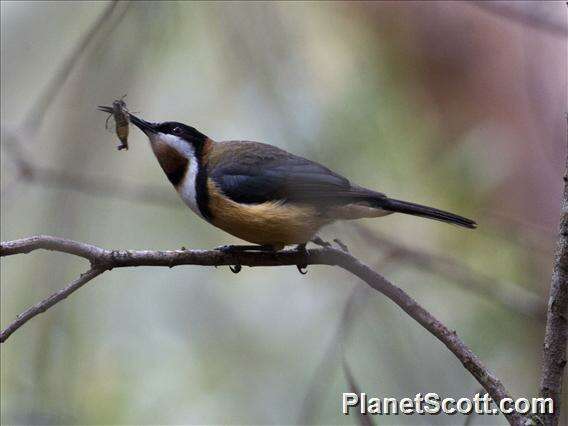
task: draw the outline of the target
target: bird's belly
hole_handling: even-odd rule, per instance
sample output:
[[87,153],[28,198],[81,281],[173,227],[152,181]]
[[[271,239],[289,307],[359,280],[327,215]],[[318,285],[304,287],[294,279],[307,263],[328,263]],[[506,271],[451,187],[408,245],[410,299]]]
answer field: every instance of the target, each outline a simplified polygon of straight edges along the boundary
[[330,222],[330,220],[322,216],[313,207],[281,202],[268,202],[260,204],[243,204],[237,203],[222,195],[211,181],[208,186],[209,192],[209,203],[212,215],[212,224],[225,231],[243,240],[257,244],[263,244],[279,247],[292,244],[300,244],[309,241],[321,227]]

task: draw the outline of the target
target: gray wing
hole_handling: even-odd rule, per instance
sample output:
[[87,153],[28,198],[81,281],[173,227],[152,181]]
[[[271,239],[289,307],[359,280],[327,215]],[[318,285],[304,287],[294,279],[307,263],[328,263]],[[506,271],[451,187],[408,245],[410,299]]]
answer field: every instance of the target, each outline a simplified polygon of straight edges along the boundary
[[344,177],[315,162],[291,154],[273,146],[256,142],[240,141],[221,142],[209,162],[209,175],[226,195],[236,202],[253,204],[276,200],[324,205],[348,204],[355,201],[374,200],[385,195],[353,185]]

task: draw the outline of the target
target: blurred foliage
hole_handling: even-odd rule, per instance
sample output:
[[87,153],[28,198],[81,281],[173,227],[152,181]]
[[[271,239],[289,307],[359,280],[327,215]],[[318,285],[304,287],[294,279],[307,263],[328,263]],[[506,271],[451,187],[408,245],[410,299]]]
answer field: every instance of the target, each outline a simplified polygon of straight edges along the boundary
[[[97,107],[125,94],[130,108],[149,120],[178,120],[191,124],[217,140],[247,139],[264,141],[314,159],[362,184],[401,198],[453,211],[477,219],[481,228],[473,233],[445,225],[397,215],[364,222],[371,229],[387,233],[392,239],[435,253],[446,253],[498,281],[512,282],[545,297],[549,283],[563,160],[566,52],[563,38],[510,22],[466,3],[436,2],[271,3],[133,2],[103,25],[79,57],[48,111],[36,136],[22,136],[23,149],[34,163],[90,178],[111,177],[128,186],[148,185],[172,197],[173,205],[158,205],[19,182],[3,138],[1,226],[2,241],[43,232],[112,248],[212,247],[238,241],[204,223],[178,202],[140,133],[132,131],[130,151],[118,153]],[[294,268],[246,269],[237,277],[225,269],[186,268],[143,268],[110,272],[28,324],[1,347],[1,402],[2,424],[291,424],[303,418],[318,424],[357,423],[339,413],[341,392],[348,390],[339,358],[325,369],[329,386],[313,386],[312,377],[336,333],[344,305],[356,282],[344,273],[314,266],[304,278]],[[387,300],[367,290],[357,304],[344,345],[346,358],[360,388],[373,395],[400,397],[429,392],[456,397],[473,395],[480,387],[442,345]],[[386,274],[458,333],[517,396],[533,396],[538,389],[543,322],[510,312],[454,283],[390,261]],[[19,124],[77,42],[108,5],[104,2],[1,2],[1,116],[3,128]],[[65,284],[84,267],[77,259],[51,253],[37,253],[2,260],[0,275],[3,326],[27,306]],[[324,238],[340,237],[364,262],[376,263],[383,248],[365,245],[347,223],[327,227]],[[464,421],[453,416],[417,416],[375,419],[381,424],[456,424]],[[475,424],[505,424],[503,417],[476,417]],[[309,389],[311,403],[302,407]]]

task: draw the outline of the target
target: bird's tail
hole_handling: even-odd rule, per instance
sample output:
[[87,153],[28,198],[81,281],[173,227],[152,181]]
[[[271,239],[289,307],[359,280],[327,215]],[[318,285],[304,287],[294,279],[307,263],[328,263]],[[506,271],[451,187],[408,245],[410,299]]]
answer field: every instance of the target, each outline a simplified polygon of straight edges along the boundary
[[433,208],[409,202],[388,198],[384,197],[377,200],[380,208],[390,212],[397,212],[431,219],[453,224],[467,228],[473,229],[477,227],[477,223],[474,221],[464,217],[448,212]]

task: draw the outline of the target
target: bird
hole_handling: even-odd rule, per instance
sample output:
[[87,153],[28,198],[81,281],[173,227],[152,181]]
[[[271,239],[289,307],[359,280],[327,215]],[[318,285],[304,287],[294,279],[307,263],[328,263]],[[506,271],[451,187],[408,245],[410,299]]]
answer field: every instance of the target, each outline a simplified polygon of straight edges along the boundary
[[[477,226],[476,221],[445,211],[414,203],[391,198],[380,192],[360,186],[317,162],[295,155],[270,144],[241,140],[218,142],[191,126],[176,121],[150,122],[129,113],[131,122],[147,136],[152,150],[166,176],[184,202],[193,212],[212,225],[251,244],[223,246],[226,251],[253,250],[278,251],[291,244],[303,249],[309,241],[322,242],[317,233],[324,226],[336,221],[380,217],[396,213],[402,213],[435,220],[473,229]],[[111,112],[111,107],[101,107],[100,111]]]

